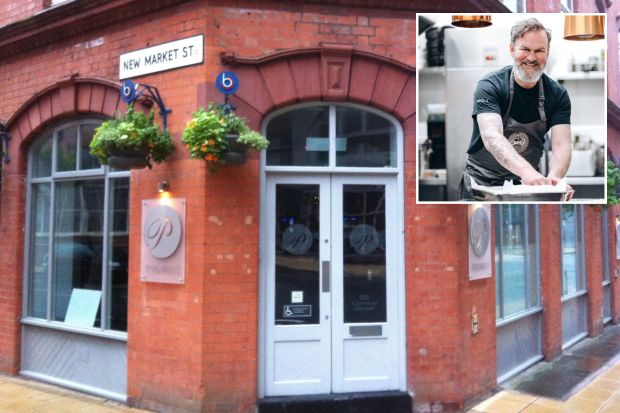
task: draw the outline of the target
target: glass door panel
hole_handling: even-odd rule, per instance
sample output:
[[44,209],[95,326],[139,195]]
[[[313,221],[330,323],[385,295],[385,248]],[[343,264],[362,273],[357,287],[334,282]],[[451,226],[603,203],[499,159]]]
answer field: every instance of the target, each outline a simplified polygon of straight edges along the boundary
[[381,185],[343,185],[343,214],[342,218],[344,241],[342,247],[343,264],[344,318],[344,323],[379,322],[386,322],[386,271],[385,236],[385,187]]
[[297,185],[277,184],[276,189],[275,280],[275,324],[318,324],[320,311],[319,298],[319,224],[320,220],[319,201],[319,185]]
[[395,181],[392,177],[350,176],[333,176],[331,184],[332,208],[333,291],[332,296],[332,392],[378,391],[398,389],[398,335],[397,304],[398,300],[397,265],[398,256],[396,247],[398,234]]
[[281,176],[272,178],[268,181],[265,202],[267,214],[265,222],[266,234],[263,241],[267,249],[264,256],[266,281],[265,320],[265,394],[274,396],[281,395],[329,393],[331,389],[331,323],[329,265],[330,256],[329,231],[330,226],[329,215],[330,196],[329,191],[329,176]]

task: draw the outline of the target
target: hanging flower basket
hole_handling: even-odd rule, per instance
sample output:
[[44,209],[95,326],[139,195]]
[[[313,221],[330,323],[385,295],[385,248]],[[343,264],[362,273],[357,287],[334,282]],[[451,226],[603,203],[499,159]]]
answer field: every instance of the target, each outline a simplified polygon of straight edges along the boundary
[[108,157],[107,161],[109,166],[118,169],[140,169],[149,166],[149,148],[145,146],[129,149],[110,148],[108,151]]
[[207,162],[211,171],[215,171],[218,164],[240,165],[246,162],[246,149],[257,150],[265,149],[270,143],[264,136],[248,127],[245,119],[210,102],[207,109],[202,108],[195,112],[184,130],[182,139],[188,150],[192,159],[201,159]]
[[174,149],[171,137],[167,131],[162,131],[159,126],[154,123],[154,112],[152,111],[147,115],[141,112],[135,112],[131,104],[125,115],[104,122],[97,128],[90,146],[90,153],[98,158],[102,164],[121,169],[151,167],[150,160],[160,164]]
[[247,159],[246,154],[247,149],[247,145],[239,142],[239,134],[226,134],[227,148],[222,154],[220,161],[228,165],[241,165],[245,163]]

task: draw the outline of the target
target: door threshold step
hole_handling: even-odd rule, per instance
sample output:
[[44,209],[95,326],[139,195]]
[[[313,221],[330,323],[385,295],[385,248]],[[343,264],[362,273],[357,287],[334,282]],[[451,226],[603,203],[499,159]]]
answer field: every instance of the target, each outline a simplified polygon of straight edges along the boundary
[[364,392],[329,394],[289,396],[266,397],[257,401],[257,413],[378,413],[412,413],[412,398],[409,393],[400,391],[383,391],[381,392]]

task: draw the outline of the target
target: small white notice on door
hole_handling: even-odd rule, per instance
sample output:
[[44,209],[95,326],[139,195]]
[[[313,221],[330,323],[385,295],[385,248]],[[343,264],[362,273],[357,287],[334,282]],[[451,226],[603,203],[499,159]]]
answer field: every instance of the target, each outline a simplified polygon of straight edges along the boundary
[[94,325],[101,298],[101,291],[95,290],[78,289],[74,288],[72,291],[65,318],[65,323],[85,327],[93,327]]
[[303,303],[303,291],[292,291],[291,294],[291,303]]

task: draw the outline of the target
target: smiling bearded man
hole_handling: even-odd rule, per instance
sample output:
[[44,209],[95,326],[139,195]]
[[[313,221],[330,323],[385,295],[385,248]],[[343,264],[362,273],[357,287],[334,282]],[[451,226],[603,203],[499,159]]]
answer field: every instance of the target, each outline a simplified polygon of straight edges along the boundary
[[[475,200],[470,181],[485,186],[502,186],[505,180],[530,185],[554,185],[564,177],[570,163],[572,150],[570,122],[571,104],[565,88],[544,73],[549,53],[551,34],[538,20],[532,18],[515,23],[511,30],[510,52],[514,64],[488,74],[479,81],[474,96],[473,122],[474,126],[468,150],[465,170],[459,188],[459,198],[466,200]],[[547,176],[542,175],[538,170],[545,142],[545,134],[550,130],[553,150]]]

